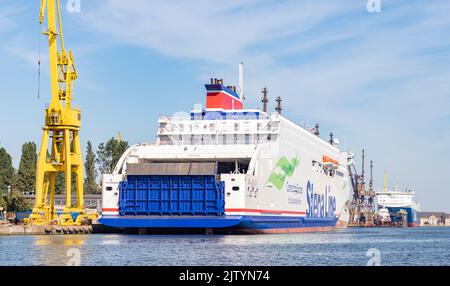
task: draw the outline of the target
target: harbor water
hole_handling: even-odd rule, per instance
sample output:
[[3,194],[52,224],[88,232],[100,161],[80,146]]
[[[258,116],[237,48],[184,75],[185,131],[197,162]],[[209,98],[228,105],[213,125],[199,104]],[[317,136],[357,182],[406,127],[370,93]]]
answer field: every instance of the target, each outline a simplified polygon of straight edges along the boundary
[[450,228],[427,227],[423,228],[352,228],[323,233],[306,233],[298,234],[203,236],[205,235],[117,235],[113,234],[77,235],[8,236],[0,236],[0,265],[77,265],[98,266],[111,265],[150,266],[264,266],[298,266],[321,265],[327,266],[406,265],[416,266],[435,265],[450,265]]

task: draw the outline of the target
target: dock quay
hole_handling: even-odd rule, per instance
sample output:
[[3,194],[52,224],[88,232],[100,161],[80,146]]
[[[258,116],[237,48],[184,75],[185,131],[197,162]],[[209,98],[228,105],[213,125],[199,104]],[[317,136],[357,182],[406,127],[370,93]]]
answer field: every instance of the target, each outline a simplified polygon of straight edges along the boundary
[[34,235],[55,234],[59,234],[63,235],[66,234],[86,234],[93,233],[94,228],[92,225],[80,226],[71,226],[49,225],[18,225],[6,224],[4,225],[0,225],[0,236],[13,235]]
[[11,223],[3,224],[0,223],[0,236],[29,235],[57,235],[80,234],[103,234],[120,233],[122,232],[118,229],[110,227],[97,223],[93,223],[92,225],[72,226],[50,225],[40,225],[10,224]]

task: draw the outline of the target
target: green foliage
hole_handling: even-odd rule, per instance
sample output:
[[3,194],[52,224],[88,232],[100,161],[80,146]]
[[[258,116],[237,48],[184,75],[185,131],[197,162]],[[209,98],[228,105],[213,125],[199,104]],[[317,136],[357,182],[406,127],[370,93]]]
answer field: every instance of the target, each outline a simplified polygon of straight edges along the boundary
[[5,197],[7,193],[7,191],[11,188],[13,184],[14,174],[15,171],[12,165],[12,161],[11,157],[4,148],[0,148],[0,207],[4,207],[6,206],[6,202]]
[[7,208],[9,212],[24,211],[29,210],[31,206],[24,198],[23,195],[24,192],[35,192],[35,184],[36,168],[37,160],[36,145],[32,142],[26,142],[22,147],[22,154],[17,174],[14,177],[12,181],[12,188],[3,201]]
[[7,203],[5,199],[6,194],[2,191],[0,189],[0,208],[2,207],[6,207]]
[[17,212],[30,210],[32,206],[29,202],[28,203],[20,192],[16,190],[12,190],[10,194],[6,197],[6,205],[8,212]]
[[63,194],[65,190],[65,177],[64,173],[58,173],[56,174],[55,183],[55,194]]
[[87,143],[87,145],[85,163],[84,163],[86,175],[84,186],[85,193],[96,193],[100,192],[100,189],[96,182],[97,172],[95,165],[96,161],[96,157],[91,143],[89,140]]
[[[65,174],[63,173],[58,173],[56,174],[55,183],[55,194],[65,194]],[[71,181],[72,183],[72,191],[75,191],[76,189],[76,174],[74,173],[72,173]]]
[[118,140],[112,137],[108,142],[100,144],[98,148],[96,162],[98,163],[100,172],[103,174],[112,172],[120,158],[123,154],[129,147],[128,142],[124,141],[118,142]]
[[[58,173],[56,174],[55,183],[55,194],[63,194],[65,190],[65,177],[64,173]],[[47,160],[50,160],[51,156],[49,152],[47,150]]]
[[35,192],[35,186],[36,168],[37,160],[36,145],[32,142],[27,142],[22,147],[22,154],[17,175],[15,178],[14,186],[14,190],[18,191],[19,193],[30,192]]
[[[38,157],[37,154],[36,145],[32,142],[27,142],[22,147],[22,154],[17,174],[14,170],[11,157],[4,148],[0,148],[0,206],[6,206],[9,212],[29,210],[31,206],[23,197],[23,192],[35,192],[35,188],[36,166]],[[85,162],[86,178],[84,183],[85,193],[96,193],[100,192],[100,188],[96,182],[97,174],[96,164],[98,164],[101,173],[110,173],[114,170],[115,166],[122,155],[129,147],[128,142],[124,141],[119,142],[116,138],[112,138],[105,143],[100,143],[96,155],[90,141],[87,145]],[[55,194],[65,194],[65,175],[59,172],[56,177],[55,186]],[[75,173],[72,176],[72,187],[75,191]],[[12,187],[8,194],[8,186]]]

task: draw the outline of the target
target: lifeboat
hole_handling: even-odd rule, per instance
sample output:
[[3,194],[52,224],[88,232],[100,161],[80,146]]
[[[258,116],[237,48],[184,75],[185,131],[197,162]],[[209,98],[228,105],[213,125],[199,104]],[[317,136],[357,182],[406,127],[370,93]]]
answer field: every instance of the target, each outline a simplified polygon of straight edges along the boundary
[[340,165],[338,161],[328,156],[323,155],[323,165],[327,168],[333,169],[337,169],[339,166]]

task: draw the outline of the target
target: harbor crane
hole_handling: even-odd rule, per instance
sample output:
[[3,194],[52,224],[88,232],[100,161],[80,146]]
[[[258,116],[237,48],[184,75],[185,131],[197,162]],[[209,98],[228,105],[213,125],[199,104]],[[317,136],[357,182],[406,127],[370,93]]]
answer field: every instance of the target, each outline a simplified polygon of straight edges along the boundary
[[363,225],[368,226],[373,225],[375,217],[375,193],[373,190],[373,177],[372,173],[373,167],[373,163],[371,160],[371,177],[369,187],[369,191],[366,190],[365,175],[364,167],[365,163],[365,152],[363,149],[362,154],[362,172],[360,176],[356,169],[354,162],[354,157],[353,153],[349,158],[349,162],[348,169],[353,191],[352,201],[350,205],[350,218],[349,225]]
[[[45,112],[45,120],[36,171],[36,180],[35,184],[36,192],[35,204],[32,213],[26,222],[30,224],[48,224],[52,222],[56,222],[61,225],[79,225],[88,218],[84,205],[83,190],[83,164],[79,134],[81,127],[81,111],[72,107],[73,94],[72,90],[73,84],[78,76],[72,52],[66,50],[64,40],[60,4],[60,0],[41,0],[39,23],[43,24],[46,11],[48,29],[43,33],[48,40],[50,70],[50,81],[51,101]],[[66,202],[61,216],[57,216],[54,203],[56,175],[60,173],[64,173]],[[76,203],[72,203],[72,179],[73,175],[75,183]],[[74,222],[71,214],[79,214]],[[58,50],[58,37],[60,45],[60,50]]]

